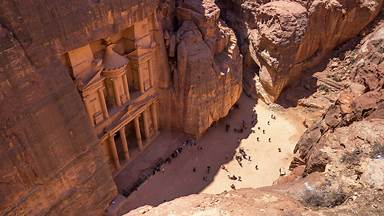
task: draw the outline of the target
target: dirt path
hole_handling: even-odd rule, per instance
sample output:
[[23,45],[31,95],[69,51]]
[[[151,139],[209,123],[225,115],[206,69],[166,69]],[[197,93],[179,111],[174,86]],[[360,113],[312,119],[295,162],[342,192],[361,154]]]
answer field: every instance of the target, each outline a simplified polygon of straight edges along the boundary
[[[205,135],[199,141],[197,146],[188,147],[177,157],[163,167],[162,171],[151,177],[126,199],[124,207],[124,213],[144,205],[150,205],[155,206],[167,201],[183,196],[200,193],[220,193],[226,190],[231,190],[231,183],[237,188],[253,187],[253,188],[270,185],[279,177],[279,168],[287,169],[292,158],[292,151],[296,142],[304,130],[300,118],[287,114],[290,112],[273,112],[264,104],[260,102],[256,105],[254,100],[242,95],[237,109],[232,110],[228,117],[220,121],[209,129]],[[239,154],[239,148],[243,148],[247,155],[251,157],[251,161],[242,160],[242,168],[234,158]],[[233,128],[240,129],[244,120],[247,127],[242,133],[234,132]],[[241,181],[228,179],[228,175],[241,176]],[[257,113],[258,123],[254,125],[251,118]],[[276,119],[271,119],[271,114],[276,115]],[[229,129],[226,133],[226,125],[230,125]],[[225,166],[228,172],[221,168]],[[254,168],[258,164],[258,171]],[[267,139],[271,137],[271,143]]]

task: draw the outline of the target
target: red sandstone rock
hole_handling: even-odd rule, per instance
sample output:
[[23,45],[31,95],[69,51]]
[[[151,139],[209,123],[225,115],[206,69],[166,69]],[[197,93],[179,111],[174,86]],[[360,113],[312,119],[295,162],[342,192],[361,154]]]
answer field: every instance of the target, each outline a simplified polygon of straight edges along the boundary
[[237,46],[237,40],[233,31],[225,25],[225,23],[219,19],[220,10],[211,0],[202,2],[196,1],[192,1],[184,2],[177,10],[177,16],[181,25],[176,34],[177,42],[177,69],[173,71],[175,90],[175,103],[178,110],[179,108],[179,125],[187,133],[197,136],[201,136],[213,122],[225,117],[231,108],[239,98],[242,90],[242,59]]
[[[302,73],[318,64],[338,45],[355,36],[376,17],[382,6],[383,0],[351,1],[327,0],[303,1],[273,1],[269,2],[259,1],[241,1],[231,0],[232,4],[223,3],[227,11],[227,19],[232,20],[234,28],[244,40],[249,39],[249,48],[245,42],[242,49],[246,60],[253,59],[257,64],[259,68],[255,68],[252,64],[245,62],[245,89],[250,96],[258,94],[268,102],[274,102],[286,86],[300,79]],[[242,14],[236,17],[232,14],[231,10]],[[260,80],[253,78],[258,71]],[[259,87],[256,82],[261,82],[263,90]],[[246,24],[238,25],[241,21]]]
[[[163,127],[179,129],[199,137],[213,122],[226,115],[241,93],[242,83],[242,60],[234,33],[219,17],[220,11],[213,0],[195,0],[180,2],[176,13],[174,1],[111,1],[57,1],[0,1],[0,134],[0,214],[5,215],[101,215],[117,192],[108,164],[109,158],[102,153],[97,135],[91,125],[76,85],[71,78],[64,53],[123,31],[150,14],[153,18],[153,63],[156,67],[155,80],[160,96],[161,123]],[[382,198],[382,176],[374,171],[382,169],[384,117],[383,26],[364,40],[350,69],[352,84],[341,95],[336,103],[329,108],[320,122],[309,128],[296,147],[299,157],[291,168],[305,163],[304,178],[296,179],[301,172],[289,176],[273,187],[254,190],[242,190],[214,196],[198,195],[179,199],[156,208],[143,207],[130,214],[162,215],[174,211],[180,215],[197,213],[247,215],[301,215],[340,215],[380,215],[384,210],[376,198]],[[245,51],[246,87],[252,92],[253,77],[259,69],[254,63],[261,67],[260,81],[265,89],[264,99],[275,100],[286,85],[299,78],[302,71],[317,64],[336,46],[354,36],[376,16],[382,5],[381,0],[347,1],[336,0],[292,1],[245,1],[233,0],[235,15],[225,12],[231,23],[237,24],[241,50]],[[176,15],[180,25],[176,30],[172,19]],[[350,204],[345,197],[353,199]]]
[[[382,181],[384,176],[380,172],[383,168],[384,141],[383,100],[383,87],[382,83],[384,76],[381,64],[384,59],[383,50],[382,24],[370,35],[363,42],[354,52],[358,53],[354,62],[350,63],[349,68],[351,75],[351,85],[342,92],[339,98],[325,113],[322,119],[316,124],[309,128],[298,143],[295,150],[300,158],[295,159],[291,167],[297,167],[291,175],[278,179],[277,184],[270,187],[255,189],[248,189],[215,195],[195,195],[174,200],[156,207],[144,207],[131,212],[127,215],[161,215],[167,212],[173,212],[179,215],[186,215],[196,213],[209,213],[212,209],[212,214],[228,213],[230,215],[246,214],[257,215],[261,211],[283,216],[285,210],[296,211],[295,215],[381,215],[384,211],[382,206],[383,202]],[[273,196],[276,201],[281,202],[276,193],[288,195],[282,200],[286,200],[281,212],[275,212],[274,206],[267,202]],[[300,204],[295,206],[288,202],[291,198],[299,200]],[[237,196],[230,204],[225,201],[230,196]],[[206,200],[215,200],[208,205],[203,204],[199,205],[194,203],[206,203]],[[265,200],[262,206],[258,207],[258,200]],[[228,211],[225,205],[230,205],[232,211]],[[364,90],[358,85],[367,86]],[[252,200],[241,201],[248,198]]]

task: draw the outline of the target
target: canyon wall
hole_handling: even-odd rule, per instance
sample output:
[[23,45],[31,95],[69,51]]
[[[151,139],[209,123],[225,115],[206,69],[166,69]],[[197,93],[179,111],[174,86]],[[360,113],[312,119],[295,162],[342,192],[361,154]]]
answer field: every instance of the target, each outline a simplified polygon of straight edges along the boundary
[[223,21],[219,19],[220,14],[220,10],[213,1],[205,1],[203,2],[195,0],[181,3],[177,9],[176,14],[180,26],[170,38],[175,38],[176,42],[175,47],[177,55],[175,58],[176,63],[173,68],[174,97],[176,110],[177,108],[180,115],[178,125],[181,125],[184,131],[199,137],[207,130],[212,123],[227,115],[232,106],[239,98],[242,91],[242,57],[239,51],[235,34]]
[[117,192],[107,160],[101,153],[96,134],[91,126],[82,101],[63,58],[64,53],[98,39],[106,37],[128,27],[153,12],[157,6],[155,1],[37,1],[0,1],[0,8],[0,156],[0,215],[79,215],[87,211],[86,215],[101,215]]
[[[0,215],[76,215],[80,214],[101,215],[117,192],[108,160],[98,144],[100,139],[91,125],[82,100],[72,77],[65,53],[119,33],[144,19],[149,20],[153,43],[154,86],[159,95],[160,129],[176,129],[199,138],[216,121],[225,116],[240,96],[244,79],[246,92],[253,96],[260,95],[268,102],[274,102],[286,86],[299,78],[305,70],[319,63],[333,48],[359,33],[377,14],[382,7],[382,0],[348,1],[337,0],[291,1],[220,1],[221,11],[214,0],[192,0],[184,1],[162,0],[91,0],[87,1],[67,0],[44,1],[40,0],[0,1],[0,156]],[[320,152],[331,131],[337,130],[342,134],[362,132],[359,128],[372,128],[374,134],[381,130],[382,123],[377,120],[382,118],[382,82],[383,72],[381,53],[381,31],[362,47],[360,57],[364,64],[359,66],[358,60],[352,69],[355,84],[343,94],[320,123],[309,129],[296,149],[300,155],[296,160],[306,162],[305,176],[325,169],[329,156]],[[338,127],[352,125],[357,120],[363,120],[351,129],[338,129]],[[301,209],[303,207],[290,199],[289,203]],[[363,62],[375,62],[374,66]],[[382,137],[375,136],[380,142]],[[245,73],[243,80],[243,64]]]
[[207,214],[212,215],[294,215],[312,216],[353,215],[383,215],[384,209],[384,133],[384,23],[382,13],[378,22],[372,30],[357,46],[339,54],[340,64],[336,66],[327,66],[322,73],[327,73],[331,68],[348,77],[346,86],[341,90],[339,95],[319,121],[308,129],[297,144],[295,150],[297,157],[292,161],[291,166],[292,171],[289,175],[281,177],[271,186],[254,189],[249,188],[229,191],[221,194],[195,194],[170,201],[156,207],[144,206],[128,213],[127,216],[144,215],[166,215],[170,212],[179,215]]
[[219,19],[219,10],[212,1],[207,4],[197,1],[190,1],[177,6],[175,1],[133,0],[118,1],[112,0],[69,1],[65,0],[46,1],[38,0],[28,1],[0,1],[0,156],[0,215],[77,215],[86,212],[87,215],[101,215],[117,193],[109,163],[110,159],[103,151],[100,145],[100,138],[91,124],[68,63],[67,53],[80,47],[93,46],[103,40],[118,34],[144,19],[149,20],[153,51],[152,58],[155,88],[159,95],[160,128],[165,129],[177,129],[197,137],[201,136],[212,123],[225,116],[241,94],[242,84],[242,62],[234,32]]
[[268,103],[276,101],[284,88],[298,80],[305,71],[317,65],[337,46],[354,37],[377,16],[382,7],[383,1],[379,0],[357,1],[328,0],[306,1],[242,1],[233,0],[229,1],[219,1],[222,8],[226,11],[225,18],[236,31],[241,39],[243,53],[245,57],[244,80],[247,94],[254,96],[259,95]]

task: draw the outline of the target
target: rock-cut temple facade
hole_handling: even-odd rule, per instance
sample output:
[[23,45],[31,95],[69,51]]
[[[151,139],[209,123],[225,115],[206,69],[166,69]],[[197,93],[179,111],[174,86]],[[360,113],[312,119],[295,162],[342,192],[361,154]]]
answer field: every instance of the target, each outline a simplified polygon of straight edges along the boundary
[[90,122],[99,138],[99,145],[112,164],[112,170],[117,170],[134,155],[148,146],[159,132],[158,105],[159,95],[154,84],[154,67],[152,59],[153,50],[156,46],[148,19],[146,18],[123,31],[112,36],[95,41],[70,51],[65,56],[71,69],[71,75],[81,95]]

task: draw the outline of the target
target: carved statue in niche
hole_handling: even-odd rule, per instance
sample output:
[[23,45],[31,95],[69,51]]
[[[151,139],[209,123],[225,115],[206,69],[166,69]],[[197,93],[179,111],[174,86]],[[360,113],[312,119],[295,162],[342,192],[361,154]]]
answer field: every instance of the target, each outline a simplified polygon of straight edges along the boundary
[[104,69],[102,75],[106,78],[107,96],[107,100],[109,105],[120,106],[124,103],[128,101],[130,97],[127,78],[127,71],[128,59],[125,57],[117,53],[113,48],[117,45],[110,42],[110,38],[105,39],[105,44],[107,45],[104,56]]

